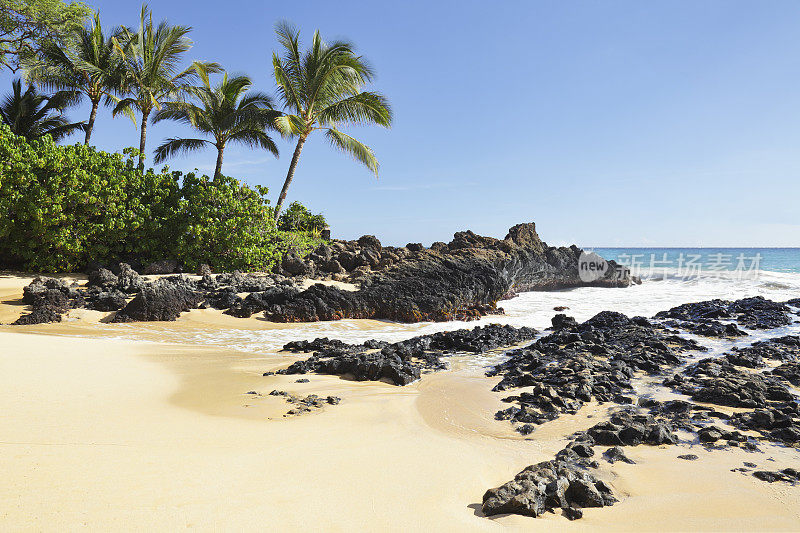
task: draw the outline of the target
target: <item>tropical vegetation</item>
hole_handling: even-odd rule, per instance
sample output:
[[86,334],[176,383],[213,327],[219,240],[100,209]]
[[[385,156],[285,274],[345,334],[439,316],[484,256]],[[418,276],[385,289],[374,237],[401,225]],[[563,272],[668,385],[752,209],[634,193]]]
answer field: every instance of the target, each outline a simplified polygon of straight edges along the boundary
[[322,242],[316,233],[299,231],[285,232],[275,226],[265,187],[250,187],[228,176],[217,179],[165,170],[141,169],[132,156],[137,152],[128,150],[126,155],[99,151],[89,145],[80,144],[60,146],[47,136],[32,140],[13,134],[7,126],[0,124],[0,161],[4,161],[0,176],[0,257],[5,268],[51,272],[80,270],[93,261],[126,261],[144,263],[169,258],[176,259],[191,270],[206,262],[215,270],[270,270],[290,248],[303,255]]
[[113,28],[108,36],[104,35],[99,16],[96,12],[91,25],[77,29],[69,47],[50,40],[43,44],[37,57],[30,60],[27,75],[28,79],[49,89],[70,90],[86,96],[92,105],[85,131],[85,144],[89,143],[100,104],[104,101],[108,104],[113,102],[114,93],[120,90],[121,62],[114,48],[115,38],[120,37],[121,28]]
[[[17,78],[0,105],[0,208],[6,216],[0,220],[0,256],[4,266],[50,271],[79,269],[91,261],[179,259],[189,269],[203,261],[218,269],[269,269],[290,249],[303,254],[319,241],[327,222],[297,201],[281,212],[303,148],[311,134],[320,129],[332,146],[350,155],[377,175],[379,164],[371,148],[344,131],[345,127],[371,124],[390,127],[392,112],[385,95],[365,89],[375,76],[372,68],[349,41],[324,42],[318,30],[306,49],[301,49],[299,30],[284,22],[275,28],[282,53],[273,53],[272,65],[278,104],[266,93],[255,89],[249,75],[228,73],[216,62],[189,59],[191,27],[161,22],[155,25],[148,5],[142,6],[137,27],[118,26],[104,32],[99,15],[77,1],[67,4],[60,0],[0,0],[0,70],[23,71],[27,87]],[[272,131],[293,142],[294,150],[274,208],[269,204],[266,187],[251,187],[223,174],[224,150],[233,143],[279,155]],[[149,124],[170,120],[197,131],[197,136],[174,136],[163,141],[154,151],[156,163],[210,146],[217,150],[213,177],[144,167]],[[113,106],[112,116],[125,114],[139,129],[138,149],[125,149],[122,154],[103,152],[90,145],[98,114],[102,106]],[[91,104],[87,121],[73,122],[65,116],[66,109],[85,99]],[[82,145],[62,146],[56,143],[79,131],[85,132]]]
[[123,92],[129,95],[119,101],[113,111],[114,115],[121,113],[131,114],[135,109],[140,115],[139,165],[142,165],[145,154],[148,121],[154,109],[160,109],[164,102],[174,99],[186,91],[202,72],[217,72],[221,70],[218,64],[211,62],[194,61],[188,68],[181,68],[181,62],[185,53],[191,48],[192,42],[187,35],[191,31],[190,27],[178,25],[173,26],[164,20],[154,27],[151,11],[143,4],[140,14],[138,31],[123,27],[120,40],[115,38],[115,45],[122,59],[122,74],[121,87]]
[[35,139],[49,134],[56,141],[78,130],[83,130],[84,126],[82,122],[72,123],[62,113],[69,107],[76,104],[79,98],[79,93],[72,91],[59,91],[49,96],[40,94],[34,86],[30,85],[23,92],[21,80],[17,79],[12,82],[12,92],[6,95],[0,104],[0,120],[10,128],[11,132],[29,139]]

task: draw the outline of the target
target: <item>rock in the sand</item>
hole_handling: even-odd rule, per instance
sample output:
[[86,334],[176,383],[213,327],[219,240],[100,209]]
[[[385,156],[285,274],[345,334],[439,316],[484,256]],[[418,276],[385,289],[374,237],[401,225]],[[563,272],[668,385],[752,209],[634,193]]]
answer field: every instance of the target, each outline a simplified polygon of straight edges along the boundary
[[577,323],[575,319],[564,314],[558,314],[553,316],[551,320],[552,328],[557,329],[572,328],[577,326]]
[[[702,346],[670,333],[640,317],[629,318],[619,313],[603,311],[580,325],[569,318],[558,314],[553,321],[555,331],[525,347],[508,352],[509,358],[489,371],[487,375],[504,377],[493,389],[498,391],[531,386],[534,390],[503,399],[516,405],[497,413],[496,418],[524,424],[540,424],[556,418],[563,413],[574,414],[584,403],[592,400],[631,403],[633,398],[625,394],[632,390],[631,379],[636,371],[657,372],[680,363],[679,353],[690,350],[703,350]],[[671,439],[669,433],[654,427],[655,431],[651,439],[649,433],[640,439],[648,440]],[[603,433],[600,438],[608,438],[603,444],[611,445],[624,444],[617,433]]]
[[99,268],[99,269],[89,272],[88,277],[88,287],[95,286],[105,288],[115,287],[119,280],[118,277],[109,270],[105,268]]
[[771,483],[782,481],[793,482],[795,480],[781,472],[767,471],[755,471],[752,475],[758,479],[766,482]]
[[709,443],[710,442],[715,442],[718,440],[722,439],[723,435],[721,431],[717,427],[712,426],[701,429],[698,433],[698,437],[701,442]]
[[128,263],[120,263],[117,275],[118,280],[116,286],[120,290],[126,293],[133,294],[143,289],[147,283]]
[[173,321],[183,312],[197,307],[202,299],[202,295],[168,278],[163,278],[145,286],[126,306],[115,315],[113,322],[156,321]]
[[68,296],[71,290],[67,284],[61,280],[57,280],[50,278],[36,278],[31,284],[24,288],[24,294],[23,301],[31,304],[31,311],[27,314],[22,314],[12,325],[29,325],[61,321],[62,316],[70,307]]
[[635,464],[635,461],[627,457],[622,449],[618,445],[610,448],[603,453],[603,457],[610,463],[614,463],[618,461],[624,462],[630,464]]
[[582,466],[566,461],[554,460],[539,463],[528,467],[515,476],[514,480],[508,482],[501,486],[487,491],[483,496],[482,511],[485,516],[491,516],[499,514],[518,514],[526,516],[537,517],[545,512],[560,508],[568,518],[579,518],[583,514],[574,511],[587,507],[601,507],[611,505],[617,501],[608,486],[584,470]]
[[698,460],[699,458],[697,455],[693,454],[681,454],[683,455],[678,455],[677,458],[690,461]]
[[667,420],[657,418],[650,414],[643,414],[630,410],[623,410],[615,411],[608,421],[601,422],[590,428],[587,432],[598,444],[614,446],[634,446],[642,444],[646,444],[655,446],[665,444],[675,444],[678,440]]

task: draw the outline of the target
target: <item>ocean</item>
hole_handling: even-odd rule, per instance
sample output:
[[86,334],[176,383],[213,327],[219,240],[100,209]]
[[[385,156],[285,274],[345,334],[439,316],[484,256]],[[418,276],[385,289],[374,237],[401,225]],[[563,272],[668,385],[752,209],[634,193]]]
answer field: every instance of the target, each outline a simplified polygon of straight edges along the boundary
[[703,266],[706,273],[713,267],[726,270],[747,269],[753,266],[755,270],[773,272],[800,273],[800,248],[595,248],[586,250],[592,250],[605,259],[628,264],[634,263],[640,265],[645,271],[651,267],[677,268],[681,261],[684,267],[691,259]]
[[[206,345],[221,346],[249,353],[269,353],[278,350],[289,341],[322,337],[336,338],[348,342],[361,342],[372,338],[392,342],[424,334],[492,323],[531,326],[541,330],[548,328],[556,307],[568,307],[564,312],[581,322],[604,310],[618,311],[628,315],[651,317],[657,312],[685,303],[718,298],[730,300],[759,295],[779,302],[800,297],[800,249],[676,248],[600,248],[593,250],[603,257],[620,261],[645,262],[647,267],[639,270],[643,283],[626,288],[608,288],[586,287],[548,292],[527,292],[500,303],[506,314],[488,316],[474,322],[458,322],[403,324],[376,320],[347,320],[314,323],[267,325],[262,329],[227,327],[194,327],[184,324],[161,324],[145,323],[100,325],[113,337]],[[699,259],[692,261],[699,269],[685,267],[689,260],[699,255]],[[782,334],[797,333],[798,327],[793,325]],[[737,270],[740,254],[745,268]],[[650,266],[651,255],[655,262],[668,261]]]

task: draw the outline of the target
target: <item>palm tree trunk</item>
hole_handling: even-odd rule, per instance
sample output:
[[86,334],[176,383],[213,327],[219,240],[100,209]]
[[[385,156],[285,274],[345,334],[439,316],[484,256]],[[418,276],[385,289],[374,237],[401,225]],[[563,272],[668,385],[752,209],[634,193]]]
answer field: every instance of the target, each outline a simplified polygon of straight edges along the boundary
[[96,119],[97,111],[99,106],[100,100],[92,100],[92,107],[88,123],[87,123],[85,135],[85,144],[89,144],[94,124]]
[[142,119],[140,137],[140,145],[139,166],[142,167],[144,166],[144,161],[146,141],[147,129],[147,124],[150,112],[150,110],[144,110],[142,113]]
[[277,221],[282,205],[286,197],[289,186],[292,180],[304,144],[307,138],[307,134],[305,134],[300,136],[297,143],[284,184],[275,207],[274,218]]
[[218,146],[218,153],[216,163],[214,178],[216,181],[221,175],[221,171],[223,160],[223,156],[225,145],[223,144]]

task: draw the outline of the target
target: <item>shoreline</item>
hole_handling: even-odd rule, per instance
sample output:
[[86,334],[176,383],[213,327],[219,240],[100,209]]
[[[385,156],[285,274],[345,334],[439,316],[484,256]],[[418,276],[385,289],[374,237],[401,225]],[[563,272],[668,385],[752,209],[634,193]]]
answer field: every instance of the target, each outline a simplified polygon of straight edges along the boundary
[[[312,374],[309,383],[295,383],[296,376],[262,376],[261,372],[289,364],[300,356],[270,353],[250,354],[220,347],[110,339],[90,323],[0,328],[0,340],[8,347],[0,358],[0,397],[7,410],[0,437],[4,451],[0,460],[5,475],[0,494],[12,505],[0,514],[3,523],[17,529],[51,526],[129,529],[185,527],[259,529],[266,523],[293,531],[324,523],[328,529],[367,527],[390,530],[444,528],[484,531],[499,529],[638,530],[794,530],[800,513],[800,495],[795,487],[771,484],[727,471],[754,457],[738,449],[708,452],[700,447],[627,447],[626,452],[637,464],[604,465],[603,476],[622,497],[613,507],[585,510],[584,518],[574,523],[549,512],[540,518],[507,515],[487,519],[480,514],[480,498],[486,488],[500,485],[525,466],[547,459],[567,442],[567,435],[593,425],[608,408],[595,403],[543,425],[527,438],[493,417],[503,394],[489,391],[498,378],[488,378],[466,358],[451,358],[451,369],[427,375],[405,387]],[[301,394],[338,395],[343,402],[305,415],[283,418],[289,406],[281,399],[267,395],[274,388]],[[688,450],[702,455],[699,461],[676,461],[675,456]],[[779,464],[786,460],[777,447],[769,450]]]

